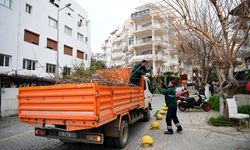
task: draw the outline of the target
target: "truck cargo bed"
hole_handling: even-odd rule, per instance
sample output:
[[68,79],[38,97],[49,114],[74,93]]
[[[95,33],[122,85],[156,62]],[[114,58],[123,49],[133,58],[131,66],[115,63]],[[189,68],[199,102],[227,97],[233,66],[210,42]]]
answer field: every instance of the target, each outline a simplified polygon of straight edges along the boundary
[[117,118],[117,116],[123,113],[136,108],[140,108],[144,107],[144,91],[143,87],[117,86],[102,86],[95,83],[86,83],[84,84],[71,84],[59,85],[45,86],[29,87],[19,88],[19,103],[18,112],[20,121],[26,123],[41,127],[46,124],[59,125],[66,125],[67,131],[71,131],[85,129],[89,129],[93,128],[98,127]]

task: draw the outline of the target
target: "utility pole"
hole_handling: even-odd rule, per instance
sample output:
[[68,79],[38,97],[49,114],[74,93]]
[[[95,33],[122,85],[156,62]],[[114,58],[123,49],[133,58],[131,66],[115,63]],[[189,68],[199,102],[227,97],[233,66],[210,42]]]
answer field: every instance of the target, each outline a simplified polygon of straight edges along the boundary
[[66,4],[64,7],[63,7],[58,10],[57,13],[57,61],[56,70],[56,74],[59,78],[59,15],[60,11],[67,7],[70,7],[71,5],[71,3]]

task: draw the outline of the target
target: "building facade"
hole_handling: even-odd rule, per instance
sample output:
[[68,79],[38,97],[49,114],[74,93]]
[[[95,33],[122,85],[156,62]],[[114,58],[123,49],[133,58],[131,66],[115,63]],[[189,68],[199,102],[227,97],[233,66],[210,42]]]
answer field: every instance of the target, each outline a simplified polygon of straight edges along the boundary
[[150,3],[136,8],[136,12],[132,13],[131,15],[131,19],[133,22],[133,26],[131,31],[131,35],[129,38],[129,51],[131,52],[132,56],[129,61],[129,64],[132,65],[141,61],[145,59],[149,61],[149,65],[151,69],[153,74],[157,74],[158,70],[162,70],[162,63],[163,65],[167,61],[164,56],[165,48],[163,44],[164,32],[162,25],[164,23],[165,19],[160,12],[159,8]]
[[148,69],[151,69],[153,75],[161,74],[165,72],[179,72],[179,74],[190,74],[191,66],[185,66],[178,56],[177,52],[173,46],[171,46],[168,40],[169,36],[168,28],[166,18],[158,7],[151,3],[149,3],[136,8],[136,12],[132,13],[130,18],[120,27],[109,35],[109,37],[101,47],[106,58],[106,63],[107,67],[132,67],[136,63],[140,63],[143,59],[149,61]]
[[[54,77],[56,74],[69,73],[75,64],[84,63],[86,67],[90,66],[90,23],[88,19],[88,14],[85,10],[72,0],[68,0],[67,2],[59,0],[44,0],[39,2],[31,0],[5,0],[0,2],[0,41],[1,45],[0,50],[0,73],[9,75],[13,74],[24,75],[29,75],[41,77]],[[57,65],[58,67],[58,73],[57,70]]]

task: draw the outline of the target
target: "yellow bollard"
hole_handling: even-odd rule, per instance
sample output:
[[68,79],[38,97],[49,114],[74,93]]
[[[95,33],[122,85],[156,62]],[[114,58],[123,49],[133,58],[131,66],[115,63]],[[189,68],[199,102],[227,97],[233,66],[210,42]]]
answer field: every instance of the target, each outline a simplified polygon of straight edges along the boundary
[[144,135],[141,139],[142,148],[143,147],[149,147],[153,145],[153,141],[154,142],[152,137],[148,135]]
[[160,123],[157,121],[153,121],[151,124],[151,129],[154,130],[158,130],[160,127]]

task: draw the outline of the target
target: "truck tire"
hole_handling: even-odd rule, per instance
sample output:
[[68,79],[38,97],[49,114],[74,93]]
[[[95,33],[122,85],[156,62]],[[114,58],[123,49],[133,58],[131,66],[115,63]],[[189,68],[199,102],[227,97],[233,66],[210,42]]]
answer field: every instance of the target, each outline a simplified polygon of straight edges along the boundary
[[151,116],[150,115],[150,104],[146,109],[146,111],[144,113],[143,121],[149,121]]
[[111,137],[105,136],[104,139],[104,145],[107,147],[114,147],[113,137]]
[[119,137],[114,137],[113,140],[114,143],[113,143],[116,148],[124,148],[126,145],[128,141],[129,134],[128,130],[129,132],[128,126],[128,122],[124,120],[122,120],[119,133]]

